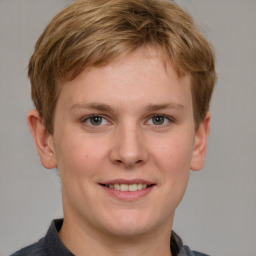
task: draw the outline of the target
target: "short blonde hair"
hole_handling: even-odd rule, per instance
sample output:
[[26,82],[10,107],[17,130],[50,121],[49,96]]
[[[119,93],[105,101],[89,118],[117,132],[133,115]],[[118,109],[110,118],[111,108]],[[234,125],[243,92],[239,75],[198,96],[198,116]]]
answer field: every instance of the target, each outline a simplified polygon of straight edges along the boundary
[[36,43],[35,49],[29,63],[28,75],[30,79],[32,99],[41,117],[48,132],[53,133],[54,112],[59,93],[61,89],[61,85],[65,80],[74,78],[82,72],[88,66],[104,66],[117,58],[130,52],[142,46],[150,45],[162,49],[173,63],[179,75],[186,73],[191,76],[191,87],[195,125],[196,129],[204,118],[209,108],[209,104],[216,78],[214,55],[209,43],[199,31],[189,14],[176,5],[167,0],[79,0],[70,5],[53,18]]

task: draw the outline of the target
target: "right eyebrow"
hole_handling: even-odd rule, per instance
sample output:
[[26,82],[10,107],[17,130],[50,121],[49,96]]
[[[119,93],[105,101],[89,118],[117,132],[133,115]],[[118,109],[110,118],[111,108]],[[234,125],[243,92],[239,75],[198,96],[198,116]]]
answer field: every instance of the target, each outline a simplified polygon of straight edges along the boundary
[[90,109],[102,111],[107,112],[114,112],[114,110],[108,105],[99,103],[95,103],[85,104],[78,103],[73,105],[68,109],[71,111],[75,109]]

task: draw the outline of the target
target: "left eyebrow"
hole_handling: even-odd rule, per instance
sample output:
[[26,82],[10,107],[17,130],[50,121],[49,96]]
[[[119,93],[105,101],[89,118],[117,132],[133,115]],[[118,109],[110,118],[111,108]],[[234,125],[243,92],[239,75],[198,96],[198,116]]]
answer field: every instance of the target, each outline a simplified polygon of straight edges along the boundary
[[155,111],[165,109],[182,109],[180,110],[184,109],[184,106],[181,104],[174,102],[170,102],[172,103],[156,104],[151,104],[146,107],[146,110],[149,111]]
[[113,110],[109,105],[97,103],[92,103],[90,104],[75,104],[70,107],[69,110],[78,109],[92,109],[102,111],[108,112],[106,111],[113,112]]

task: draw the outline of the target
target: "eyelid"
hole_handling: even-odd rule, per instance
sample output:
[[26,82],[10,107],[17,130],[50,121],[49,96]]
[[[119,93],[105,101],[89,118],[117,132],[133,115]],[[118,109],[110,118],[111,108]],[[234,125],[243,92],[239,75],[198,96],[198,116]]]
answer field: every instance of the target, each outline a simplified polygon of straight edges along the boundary
[[[163,117],[168,120],[168,123],[172,123],[175,122],[175,118],[171,116],[164,114],[154,114],[150,115],[147,119],[146,123],[148,122],[150,122],[148,121],[155,117],[159,117],[159,116]],[[161,124],[163,125],[159,125],[159,127],[164,126],[169,124]],[[151,125],[158,126],[154,124],[153,124],[149,124]]]
[[[99,117],[106,121],[108,123],[110,123],[109,119],[105,116],[101,114],[91,114],[86,116],[82,118],[81,119],[81,123],[85,124],[91,127],[97,127],[97,126],[92,125],[86,122],[91,118],[96,117]],[[104,124],[102,125],[98,125],[98,127],[100,127],[108,124]]]
[[91,114],[89,115],[84,116],[81,118],[81,122],[85,122],[87,120],[92,117],[100,117],[104,118],[102,115],[98,114]]
[[[96,127],[98,126],[91,125],[86,122],[87,121],[91,118],[94,117],[100,117],[105,120],[108,124],[99,125],[98,127],[99,127],[113,123],[111,122],[109,117],[106,117],[106,115],[98,114],[89,114],[89,115],[82,117],[80,120],[81,123],[87,123],[88,126],[92,127]],[[148,123],[152,118],[160,116],[163,117],[168,120],[168,123],[173,123],[175,122],[175,118],[172,116],[160,113],[150,114],[146,119],[146,122],[144,123]],[[162,126],[169,125],[167,124],[161,124],[163,125],[159,125],[159,127]],[[152,124],[149,125],[157,126],[158,125]]]

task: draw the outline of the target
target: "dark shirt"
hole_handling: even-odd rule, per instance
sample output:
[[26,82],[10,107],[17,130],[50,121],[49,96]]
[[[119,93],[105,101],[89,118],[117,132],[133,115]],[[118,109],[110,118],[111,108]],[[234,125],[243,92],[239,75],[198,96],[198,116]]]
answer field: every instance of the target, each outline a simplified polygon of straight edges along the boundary
[[[59,232],[63,223],[63,218],[58,220],[53,220],[47,232],[46,236],[41,239],[37,242],[18,251],[10,256],[74,256],[65,246],[60,239],[58,235],[58,230]],[[180,237],[176,233],[172,232],[171,239],[171,245],[170,243],[171,251],[173,256],[206,256],[208,255],[195,251],[191,251],[188,246],[184,246]]]

